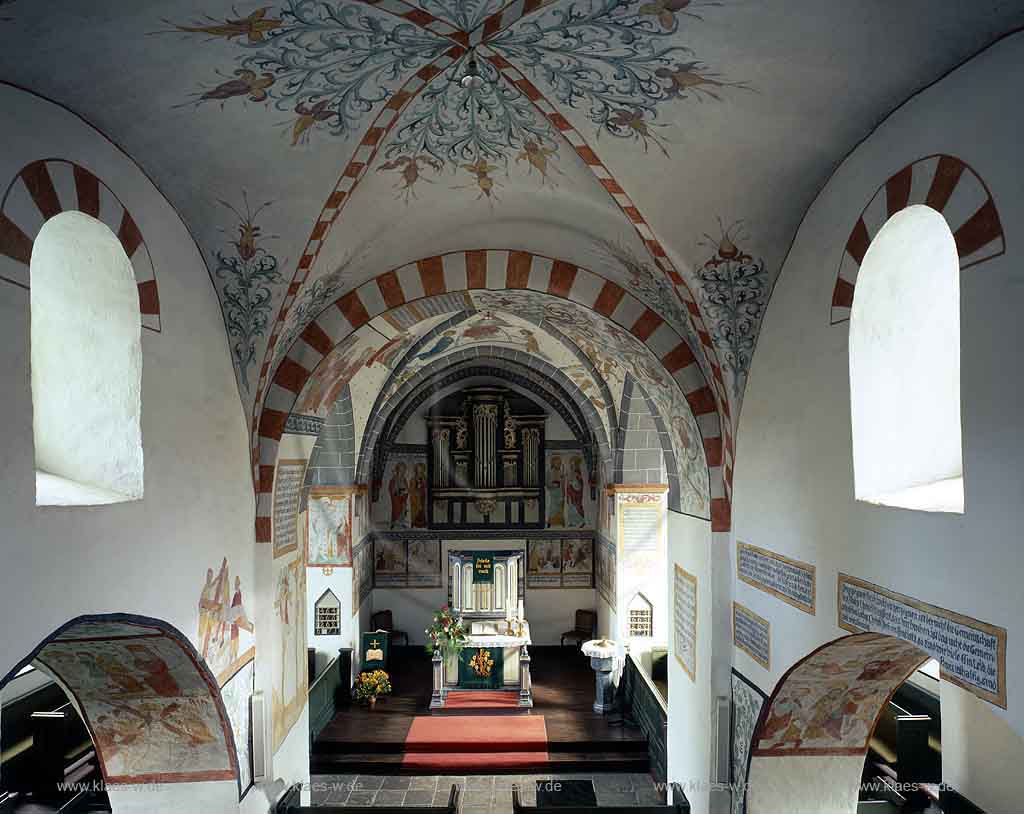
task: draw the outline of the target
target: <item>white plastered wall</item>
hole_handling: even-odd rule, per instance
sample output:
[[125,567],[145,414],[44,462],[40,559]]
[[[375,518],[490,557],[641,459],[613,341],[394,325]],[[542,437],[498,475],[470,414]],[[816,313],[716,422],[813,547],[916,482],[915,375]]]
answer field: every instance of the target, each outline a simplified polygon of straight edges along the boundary
[[[259,654],[271,644],[265,640],[269,583],[256,582],[270,576],[255,565],[270,548],[256,549],[253,542],[253,490],[248,465],[247,432],[228,352],[222,316],[203,259],[177,214],[132,160],[89,125],[62,108],[23,91],[0,84],[0,107],[4,112],[4,149],[0,151],[0,183],[4,188],[29,161],[61,157],[84,166],[110,186],[131,213],[145,239],[156,270],[162,314],[162,332],[142,331],[142,434],[145,463],[145,497],[140,501],[100,507],[35,507],[35,495],[29,336],[29,291],[0,281],[0,392],[5,420],[0,437],[0,628],[0,675],[4,675],[56,628],[77,615],[122,612],[159,617],[196,641],[199,599],[207,568],[216,568],[227,556],[232,577],[240,576],[247,609],[257,620],[257,686],[269,693],[269,667]],[[224,794],[203,783],[174,789],[175,805],[164,804],[157,795],[134,794],[150,812],[202,810],[198,794]],[[301,770],[300,761],[276,768],[286,776]]]
[[[1020,546],[1021,461],[1024,456],[1024,379],[1012,351],[1024,342],[1024,323],[1020,320],[1024,199],[1019,154],[1022,119],[1017,78],[1024,69],[1024,35],[1004,39],[901,107],[842,163],[806,215],[773,294],[756,351],[739,426],[733,513],[735,538],[817,566],[817,613],[813,617],[741,582],[735,583],[736,598],[772,623],[772,670],[766,671],[741,652],[733,651],[736,668],[769,693],[786,668],[816,647],[842,633],[836,624],[836,577],[840,570],[902,593],[1007,628],[1007,711],[978,701],[951,685],[943,685],[943,778],[987,811],[1011,811],[1020,801],[1016,775],[987,768],[1024,763],[1024,650],[1020,646],[1020,584],[1024,574],[1024,547]],[[933,153],[949,153],[969,163],[990,187],[1006,233],[1007,253],[961,273],[962,393],[966,514],[939,515],[854,503],[846,324],[829,325],[829,309],[840,256],[861,210],[882,182],[911,162]]]

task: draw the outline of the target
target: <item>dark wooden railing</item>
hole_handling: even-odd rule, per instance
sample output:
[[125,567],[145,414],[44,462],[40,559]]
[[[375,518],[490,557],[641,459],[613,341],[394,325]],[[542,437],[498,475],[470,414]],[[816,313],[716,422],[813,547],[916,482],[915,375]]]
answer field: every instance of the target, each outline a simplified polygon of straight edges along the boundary
[[652,774],[657,782],[665,783],[667,779],[667,755],[666,738],[668,722],[665,709],[652,682],[646,675],[631,655],[627,655],[621,677],[619,690],[624,713],[636,721],[647,738],[649,755]]

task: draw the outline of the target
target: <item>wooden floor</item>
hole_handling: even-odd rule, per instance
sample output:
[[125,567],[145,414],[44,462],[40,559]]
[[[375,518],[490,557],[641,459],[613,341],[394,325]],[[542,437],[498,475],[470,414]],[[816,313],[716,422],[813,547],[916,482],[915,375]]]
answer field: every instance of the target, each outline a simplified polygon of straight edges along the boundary
[[[593,713],[594,677],[588,659],[573,647],[538,647],[531,648],[534,707],[532,714],[544,716],[552,759],[561,771],[571,771],[570,765],[588,764],[588,771],[646,771],[647,757],[646,740],[639,728],[623,724],[618,717]],[[393,648],[389,671],[394,689],[392,695],[376,705],[375,710],[356,704],[341,710],[324,729],[312,747],[313,772],[336,772],[343,761],[359,763],[359,771],[398,770],[405,739],[415,716],[428,714],[432,679],[430,658],[421,647]]]

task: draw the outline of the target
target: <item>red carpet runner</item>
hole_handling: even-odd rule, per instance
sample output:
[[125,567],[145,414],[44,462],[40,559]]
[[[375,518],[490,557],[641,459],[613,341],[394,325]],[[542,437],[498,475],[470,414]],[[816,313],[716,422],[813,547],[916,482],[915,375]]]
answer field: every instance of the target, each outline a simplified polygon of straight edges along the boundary
[[468,770],[484,767],[498,769],[510,769],[548,763],[546,727],[543,716],[521,715],[491,716],[419,716],[415,718],[406,737],[402,766],[430,772]]

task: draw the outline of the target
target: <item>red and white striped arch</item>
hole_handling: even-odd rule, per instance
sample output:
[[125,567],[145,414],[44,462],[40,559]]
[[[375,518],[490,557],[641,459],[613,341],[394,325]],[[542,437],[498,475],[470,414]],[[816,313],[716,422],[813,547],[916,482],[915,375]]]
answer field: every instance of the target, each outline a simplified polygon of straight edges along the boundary
[[79,211],[103,222],[117,237],[131,262],[138,288],[142,327],[160,332],[160,310],[155,271],[151,256],[135,220],[117,197],[105,183],[84,167],[64,159],[47,159],[31,162],[20,171],[8,187],[0,204],[0,277],[25,288],[30,286],[30,260],[35,239],[46,221],[62,212]]
[[889,218],[906,207],[917,204],[924,204],[943,214],[954,236],[962,270],[1001,255],[1005,252],[1005,237],[996,206],[987,185],[971,167],[959,158],[945,154],[936,154],[919,159],[900,170],[879,187],[860,215],[846,244],[832,298],[831,323],[836,324],[849,319],[859,269],[872,240]]
[[[558,130],[592,171],[637,232],[658,266],[671,280],[686,309],[699,339],[712,376],[711,393],[724,420],[724,459],[726,483],[731,487],[735,446],[732,434],[730,406],[722,372],[712,338],[705,324],[695,297],[636,205],[581,135],[521,72],[497,54],[489,53],[485,57],[528,97]],[[319,254],[329,232],[377,153],[383,138],[394,126],[405,107],[434,76],[461,56],[461,49],[456,46],[439,59],[420,70],[392,98],[371,125],[360,147],[347,166],[321,214],[300,260],[296,274],[287,292],[268,344],[264,361],[261,367],[253,408],[253,427],[257,428],[270,384],[271,358],[286,317]]]
[[573,301],[612,320],[647,346],[679,385],[700,427],[710,475],[713,531],[728,531],[730,524],[729,474],[733,466],[724,434],[730,429],[718,412],[715,396],[687,342],[658,314],[612,280],[564,261],[523,251],[507,250],[473,250],[428,257],[377,276],[341,297],[313,320],[288,350],[270,382],[254,440],[253,459],[257,489],[256,542],[271,542],[272,495],[278,447],[288,415],[310,378],[317,376],[320,363],[340,341],[375,317],[421,298],[476,289],[503,290],[531,290]]

